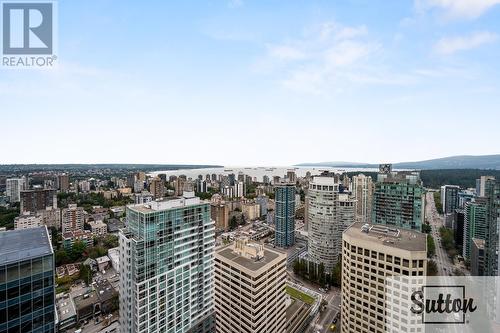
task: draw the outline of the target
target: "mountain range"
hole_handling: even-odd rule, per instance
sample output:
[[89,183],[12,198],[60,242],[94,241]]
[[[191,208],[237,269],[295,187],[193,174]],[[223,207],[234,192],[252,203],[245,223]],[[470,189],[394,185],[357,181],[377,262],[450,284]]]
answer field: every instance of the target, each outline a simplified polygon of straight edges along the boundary
[[[421,170],[440,169],[491,169],[500,170],[500,154],[494,155],[483,155],[479,156],[465,155],[453,156],[435,159],[425,160],[421,161],[393,163],[393,168],[398,169],[417,169]],[[300,163],[295,166],[324,167],[357,168],[378,168],[378,164],[354,162],[319,162],[315,163]]]

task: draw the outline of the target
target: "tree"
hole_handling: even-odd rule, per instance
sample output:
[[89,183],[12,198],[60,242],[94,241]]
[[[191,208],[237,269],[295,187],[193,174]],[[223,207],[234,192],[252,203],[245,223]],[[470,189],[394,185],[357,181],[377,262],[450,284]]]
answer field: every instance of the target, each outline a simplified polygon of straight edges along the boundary
[[104,247],[100,246],[93,246],[87,250],[88,254],[89,257],[93,259],[104,256],[106,255],[107,251]]
[[108,234],[106,236],[103,241],[103,245],[108,249],[118,247],[119,245],[119,240],[117,236]]
[[71,256],[72,261],[76,261],[81,258],[86,248],[86,244],[83,242],[79,240],[76,240],[72,247]]
[[441,195],[439,191],[435,192],[434,193],[434,198],[436,209],[439,214],[443,214],[443,209],[441,199]]
[[64,249],[60,249],[55,252],[55,262],[56,266],[58,266],[70,263],[71,262],[70,258],[67,253]]
[[231,230],[236,228],[238,226],[238,222],[236,216],[233,215],[230,221],[230,228]]
[[429,234],[431,231],[431,226],[429,224],[425,223],[422,226],[422,232],[425,233]]
[[110,312],[113,312],[119,310],[119,295],[117,292],[116,294],[112,296],[111,303],[111,307]]
[[79,278],[83,280],[88,286],[92,281],[92,279],[93,273],[89,266],[85,265],[81,264],[83,265],[80,265],[80,269]]
[[324,264],[322,261],[318,266],[318,272],[319,284],[322,286],[324,286],[326,281],[325,270]]
[[427,271],[426,275],[429,276],[433,276],[437,275],[438,269],[437,270],[437,265],[434,260],[429,260],[427,264]]
[[339,260],[335,266],[334,267],[332,271],[331,277],[331,281],[333,286],[339,287],[341,286],[342,270],[341,261],[339,258]]
[[435,254],[435,243],[433,238],[432,235],[428,234],[427,237],[427,254],[428,258],[432,258]]

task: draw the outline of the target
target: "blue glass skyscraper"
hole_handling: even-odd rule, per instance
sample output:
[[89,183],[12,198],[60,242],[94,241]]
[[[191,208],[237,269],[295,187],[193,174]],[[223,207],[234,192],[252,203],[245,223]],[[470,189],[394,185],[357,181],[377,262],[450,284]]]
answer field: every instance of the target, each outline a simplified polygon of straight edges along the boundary
[[286,248],[292,246],[295,241],[294,235],[295,227],[295,186],[292,184],[280,184],[275,187],[275,245],[279,247]]
[[53,333],[55,329],[55,316],[54,255],[46,226],[37,228],[0,232],[0,332],[18,332]]

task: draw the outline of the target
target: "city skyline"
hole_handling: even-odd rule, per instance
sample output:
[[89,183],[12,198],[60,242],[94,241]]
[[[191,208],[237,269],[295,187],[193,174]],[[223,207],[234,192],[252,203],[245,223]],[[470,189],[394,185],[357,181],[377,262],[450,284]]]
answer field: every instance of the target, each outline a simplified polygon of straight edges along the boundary
[[[184,163],[234,165],[287,165],[316,160],[389,161],[422,160],[453,155],[497,153],[495,144],[500,138],[496,128],[500,86],[498,65],[500,8],[497,1],[452,1],[422,0],[396,2],[344,1],[333,4],[323,1],[287,4],[234,0],[203,3],[130,3],[123,7],[115,1],[58,2],[58,68],[43,70],[1,70],[0,75],[0,101],[3,122],[19,126],[4,126],[4,136],[17,144],[4,144],[2,163]],[[277,131],[288,142],[277,151],[267,145]],[[474,140],[457,140],[456,133],[469,133]],[[43,133],[35,140],[18,132]],[[140,156],[132,157],[133,151],[141,151]],[[30,147],[29,154],[19,146]]]

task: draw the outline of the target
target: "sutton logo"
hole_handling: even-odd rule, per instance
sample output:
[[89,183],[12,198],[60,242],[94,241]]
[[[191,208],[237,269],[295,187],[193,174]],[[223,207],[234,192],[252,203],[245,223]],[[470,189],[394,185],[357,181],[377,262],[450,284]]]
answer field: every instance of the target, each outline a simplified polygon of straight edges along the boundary
[[411,295],[411,302],[413,303],[410,309],[411,312],[418,315],[422,315],[422,322],[429,324],[465,324],[465,314],[474,312],[478,307],[474,304],[474,298],[465,298],[465,286],[423,286],[421,290],[414,291]]

